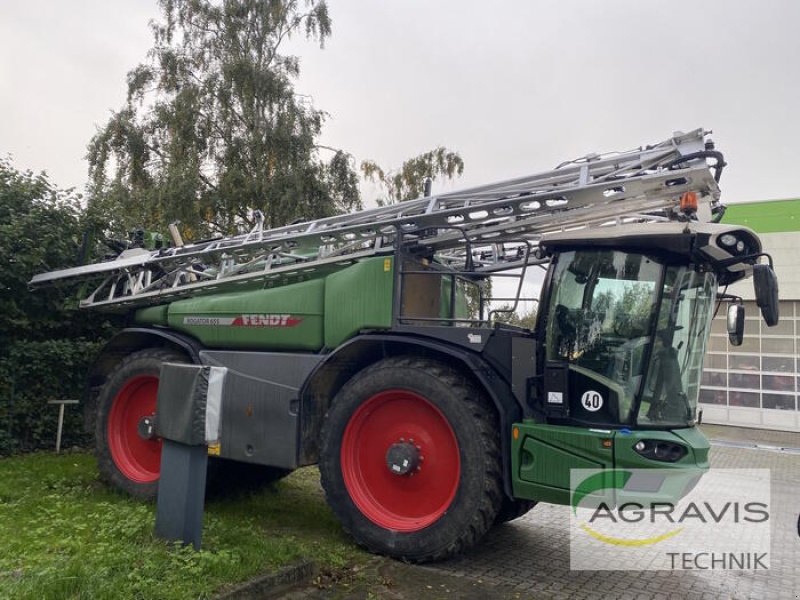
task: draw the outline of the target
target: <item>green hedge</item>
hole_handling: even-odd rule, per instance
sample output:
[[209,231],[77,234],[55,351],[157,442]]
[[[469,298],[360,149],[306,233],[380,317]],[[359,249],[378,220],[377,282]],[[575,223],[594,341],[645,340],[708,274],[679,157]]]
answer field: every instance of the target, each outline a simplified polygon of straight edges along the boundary
[[[15,341],[0,352],[0,455],[42,449],[54,449],[56,435],[58,407],[47,404],[48,400],[69,399],[82,399],[87,370],[104,342],[79,339],[57,339],[42,341]],[[62,442],[62,447],[86,446],[90,437],[83,428],[82,404],[66,406]]]

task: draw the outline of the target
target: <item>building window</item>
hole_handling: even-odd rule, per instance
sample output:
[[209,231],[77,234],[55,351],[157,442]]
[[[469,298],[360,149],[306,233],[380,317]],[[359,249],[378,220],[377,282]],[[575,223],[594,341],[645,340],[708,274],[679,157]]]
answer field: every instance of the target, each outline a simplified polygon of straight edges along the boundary
[[794,339],[790,338],[763,337],[761,341],[761,351],[765,354],[779,354],[794,355]]
[[727,387],[727,372],[709,371],[707,370],[703,372],[701,383],[703,386],[722,387]]
[[729,375],[729,386],[733,388],[742,388],[752,390],[758,390],[760,387],[759,374],[746,374],[731,372]]
[[700,403],[722,406],[757,408],[776,410],[800,410],[800,357],[800,302],[782,301],[780,305],[780,323],[774,327],[767,327],[755,302],[745,302],[746,319],[745,324],[745,338],[742,345],[736,347],[729,344],[725,322],[726,305],[722,306],[712,325],[712,331],[705,360],[700,395]]
[[732,355],[730,357],[730,369],[735,370],[759,371],[760,367],[760,357],[757,355]]
[[729,393],[729,406],[735,406],[753,408],[760,408],[760,394],[754,392],[750,392],[735,390],[731,390]]
[[764,356],[762,359],[763,371],[767,372],[788,373],[794,373],[796,368],[795,365],[795,358],[786,356]]
[[767,390],[785,392],[791,393],[795,391],[795,377],[791,376],[771,375],[766,375],[762,375],[762,389]]
[[766,409],[791,410],[796,410],[796,399],[794,395],[784,394],[772,394],[764,393],[762,396],[762,407]]
[[727,392],[724,390],[713,390],[715,389],[701,388],[699,401],[706,404],[727,405]]

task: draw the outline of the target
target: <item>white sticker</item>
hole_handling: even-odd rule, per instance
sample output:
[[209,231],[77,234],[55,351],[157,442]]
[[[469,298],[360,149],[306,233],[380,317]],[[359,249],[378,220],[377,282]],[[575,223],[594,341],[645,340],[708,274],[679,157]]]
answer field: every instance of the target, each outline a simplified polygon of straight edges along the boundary
[[591,412],[596,412],[602,408],[604,402],[603,398],[599,392],[591,390],[584,392],[581,398],[581,405],[587,410]]
[[221,428],[220,424],[221,418],[221,406],[223,399],[224,386],[227,373],[227,367],[213,367],[209,367],[206,400],[205,427],[205,440],[207,444],[213,444],[220,441]]
[[482,341],[482,336],[479,334],[467,334],[468,342],[472,344],[480,344]]
[[549,404],[563,404],[563,392],[548,392],[548,398],[547,400]]

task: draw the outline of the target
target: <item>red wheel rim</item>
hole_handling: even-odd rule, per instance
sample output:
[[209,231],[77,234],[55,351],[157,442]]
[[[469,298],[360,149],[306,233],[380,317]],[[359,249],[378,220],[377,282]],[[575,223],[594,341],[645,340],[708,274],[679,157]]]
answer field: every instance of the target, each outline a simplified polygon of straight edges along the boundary
[[130,480],[140,483],[151,483],[158,480],[160,472],[160,463],[162,443],[160,438],[152,439],[143,439],[138,432],[138,424],[143,417],[155,415],[158,384],[158,377],[148,375],[135,377],[127,381],[114,399],[108,420],[107,438],[113,461],[122,474]]
[[[345,429],[341,449],[341,463],[344,482],[350,497],[362,513],[372,522],[386,529],[404,532],[418,531],[436,522],[449,508],[455,496],[460,477],[460,459],[457,441],[451,426],[440,410],[423,397],[413,392],[399,389],[390,389],[372,396],[357,409]],[[419,469],[412,474],[394,475],[386,464],[386,453],[393,444],[412,441],[420,456]]]

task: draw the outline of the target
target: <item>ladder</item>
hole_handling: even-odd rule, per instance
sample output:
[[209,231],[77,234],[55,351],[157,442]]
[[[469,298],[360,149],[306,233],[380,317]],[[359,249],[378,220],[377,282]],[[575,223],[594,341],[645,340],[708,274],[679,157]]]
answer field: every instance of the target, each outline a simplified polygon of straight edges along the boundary
[[649,222],[676,219],[680,197],[686,192],[696,192],[700,206],[696,218],[707,221],[722,213],[718,180],[725,163],[702,128],[686,133],[678,132],[661,143],[626,152],[588,155],[538,174],[342,215],[265,230],[259,214],[254,228],[245,234],[153,251],[138,248],[124,251],[114,260],[35,275],[29,284],[34,287],[69,280],[94,281],[92,291],[80,303],[81,307],[116,311],[161,303],[183,297],[307,275],[318,269],[335,269],[368,256],[393,253],[397,245],[434,254],[442,264],[463,264],[469,251],[473,271],[486,274],[523,266],[533,259],[531,253],[518,251],[522,244],[528,248],[549,232],[630,222]]

